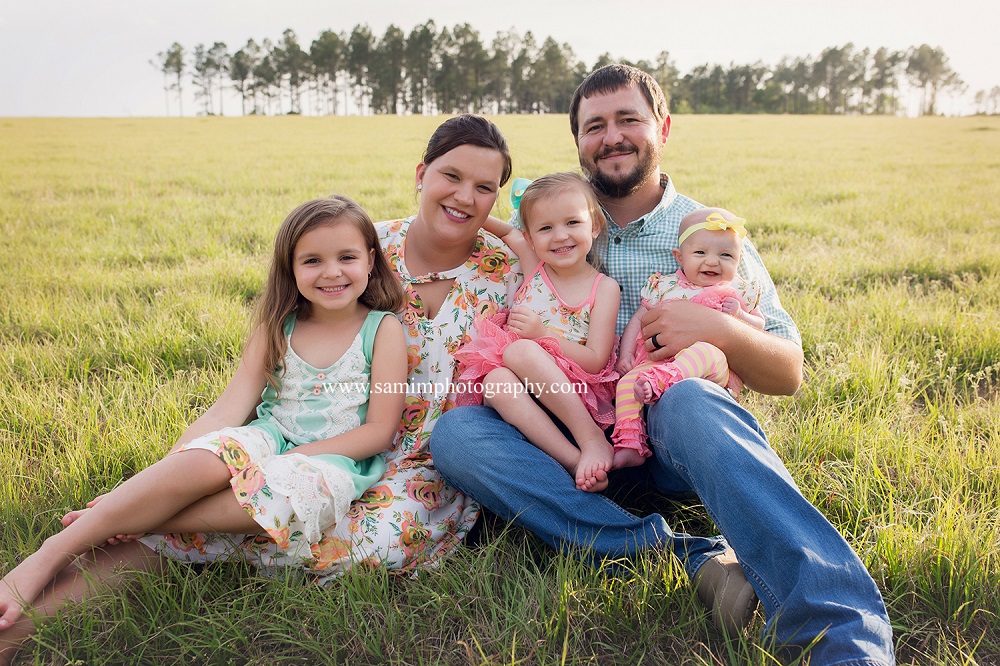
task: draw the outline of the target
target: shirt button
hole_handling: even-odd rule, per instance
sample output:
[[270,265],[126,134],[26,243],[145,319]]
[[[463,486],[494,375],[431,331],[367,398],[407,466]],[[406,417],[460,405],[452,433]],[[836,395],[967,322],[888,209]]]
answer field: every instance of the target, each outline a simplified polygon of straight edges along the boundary
[[317,374],[317,379],[321,380],[321,381],[326,379],[326,374],[322,372],[321,372]]
[[621,244],[621,237],[615,237],[614,240],[614,244],[619,245]]

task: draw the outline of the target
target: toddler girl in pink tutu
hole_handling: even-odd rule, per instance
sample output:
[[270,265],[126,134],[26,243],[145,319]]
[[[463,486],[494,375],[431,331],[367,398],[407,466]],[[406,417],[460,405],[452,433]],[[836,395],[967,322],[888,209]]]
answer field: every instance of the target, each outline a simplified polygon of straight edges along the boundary
[[[587,260],[592,247],[604,228],[605,216],[588,182],[578,174],[567,172],[547,175],[532,182],[520,197],[519,212],[524,232],[492,219],[484,228],[501,238],[519,257],[526,276],[510,310],[476,322],[478,335],[456,353],[460,366],[461,391],[457,404],[484,404],[495,409],[507,422],[517,427],[527,439],[567,468],[581,490],[597,491],[607,487],[607,472],[612,468],[613,450],[602,429],[613,423],[615,325],[620,299],[619,284],[599,271]],[[552,419],[557,419],[569,433],[572,442]]]

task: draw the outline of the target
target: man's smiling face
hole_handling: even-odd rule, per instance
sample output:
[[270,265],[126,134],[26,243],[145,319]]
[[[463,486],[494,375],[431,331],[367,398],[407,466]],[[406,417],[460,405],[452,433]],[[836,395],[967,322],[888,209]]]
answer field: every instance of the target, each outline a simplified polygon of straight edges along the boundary
[[577,140],[580,165],[601,197],[622,198],[634,192],[654,174],[658,169],[669,126],[664,122],[659,125],[646,99],[636,86],[629,86],[607,94],[597,94],[581,99],[578,111],[579,125]]

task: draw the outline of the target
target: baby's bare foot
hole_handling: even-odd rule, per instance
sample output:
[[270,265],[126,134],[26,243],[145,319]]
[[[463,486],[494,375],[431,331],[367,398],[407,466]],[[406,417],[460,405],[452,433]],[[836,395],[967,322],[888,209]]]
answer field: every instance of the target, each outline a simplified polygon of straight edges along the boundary
[[638,378],[634,385],[634,395],[636,400],[643,404],[649,404],[655,400],[653,388],[651,381],[645,378]]
[[628,448],[616,449],[613,457],[612,470],[621,468],[638,466],[643,465],[646,459],[637,450]]

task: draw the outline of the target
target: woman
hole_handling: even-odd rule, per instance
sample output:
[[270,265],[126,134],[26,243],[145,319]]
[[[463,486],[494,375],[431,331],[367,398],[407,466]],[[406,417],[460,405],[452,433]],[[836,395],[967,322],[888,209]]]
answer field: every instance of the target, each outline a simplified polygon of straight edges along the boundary
[[[478,116],[466,115],[449,119],[435,131],[416,170],[415,185],[421,199],[416,216],[377,225],[385,256],[402,281],[408,301],[402,317],[408,344],[408,394],[402,420],[382,479],[351,506],[349,518],[324,536],[310,561],[291,563],[268,537],[260,535],[177,535],[155,542],[158,554],[188,561],[207,561],[240,556],[263,567],[302,566],[323,582],[359,563],[406,571],[432,562],[455,548],[477,519],[479,507],[444,482],[431,463],[428,441],[439,414],[454,406],[455,350],[472,334],[474,314],[497,311],[515,290],[520,277],[517,261],[497,239],[480,231],[512,170],[506,139],[492,123]],[[112,545],[85,558],[89,575],[108,585],[116,582],[118,568],[154,570],[164,561],[139,541]],[[69,566],[33,604],[37,616],[51,616],[59,606],[86,597],[90,583]],[[24,617],[13,627],[0,633],[0,664],[12,658],[17,646],[34,630],[31,620]]]

